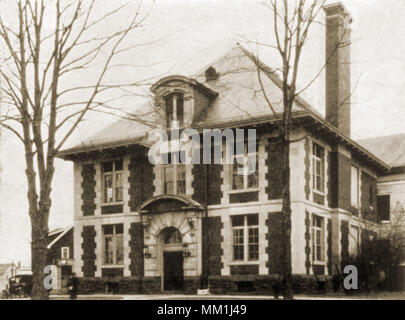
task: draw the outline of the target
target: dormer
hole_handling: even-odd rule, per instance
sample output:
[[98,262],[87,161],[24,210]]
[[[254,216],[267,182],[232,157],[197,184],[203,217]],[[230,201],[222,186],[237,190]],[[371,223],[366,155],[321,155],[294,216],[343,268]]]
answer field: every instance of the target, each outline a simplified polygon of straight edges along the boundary
[[204,120],[209,107],[212,101],[216,98],[218,94],[209,88],[197,81],[193,79],[178,75],[174,75],[163,78],[157,82],[151,87],[151,91],[155,96],[155,105],[162,112],[158,112],[165,118],[160,123],[167,128],[184,128],[191,127],[193,123],[200,122]]

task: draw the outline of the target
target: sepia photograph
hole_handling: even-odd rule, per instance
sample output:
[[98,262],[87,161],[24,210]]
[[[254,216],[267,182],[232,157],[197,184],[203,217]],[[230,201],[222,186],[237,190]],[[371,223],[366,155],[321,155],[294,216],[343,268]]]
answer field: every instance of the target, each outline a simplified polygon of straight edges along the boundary
[[153,302],[149,318],[253,318],[254,303],[300,300],[405,300],[405,36],[405,1],[385,0],[99,0],[1,0],[0,13],[0,304],[13,300],[125,300]]

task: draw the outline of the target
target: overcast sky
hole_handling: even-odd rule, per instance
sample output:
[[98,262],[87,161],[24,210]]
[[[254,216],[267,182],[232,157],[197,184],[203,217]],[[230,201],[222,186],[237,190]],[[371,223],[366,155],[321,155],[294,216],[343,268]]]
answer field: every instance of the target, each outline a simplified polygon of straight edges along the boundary
[[[270,42],[272,38],[271,13],[263,7],[262,2],[253,0],[238,1],[157,0],[142,34],[137,35],[142,41],[160,39],[159,43],[137,49],[126,56],[125,61],[136,61],[145,66],[129,72],[124,76],[130,79],[171,74],[191,74],[223,54],[237,43],[246,39]],[[405,36],[403,31],[405,27],[405,0],[352,0],[343,1],[352,14],[354,21],[352,28],[352,84],[359,83],[352,98],[352,135],[354,139],[405,132],[404,90],[405,86]],[[3,132],[1,149],[2,189],[0,195],[0,262],[21,261],[25,266],[30,263],[29,243],[30,239],[30,224],[27,212],[26,185],[22,147],[7,132]],[[58,160],[57,164],[53,190],[53,205],[50,218],[50,228],[69,226],[73,221],[73,175],[71,163]],[[324,27],[316,26],[311,34],[302,62],[300,82],[304,84],[317,72],[324,62]],[[116,119],[95,117],[84,122],[68,145],[74,145],[85,137],[93,134],[107,124]],[[322,75],[305,95],[315,108],[324,114],[324,76]],[[272,53],[264,51],[259,54],[270,66],[275,67]],[[100,0],[100,8],[106,9],[107,0]],[[107,30],[115,25],[104,25]],[[134,109],[139,101],[133,101]],[[120,19],[116,19],[117,27],[120,23]],[[146,7],[150,8],[150,3],[146,2]]]

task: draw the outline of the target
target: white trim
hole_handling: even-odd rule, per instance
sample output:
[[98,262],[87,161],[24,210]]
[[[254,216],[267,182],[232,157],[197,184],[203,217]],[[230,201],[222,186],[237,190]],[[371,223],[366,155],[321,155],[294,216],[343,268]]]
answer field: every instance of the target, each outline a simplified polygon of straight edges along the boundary
[[235,194],[244,193],[255,192],[259,192],[260,190],[259,186],[254,188],[248,189],[238,189],[230,190],[229,189],[228,194]]
[[404,185],[405,183],[405,182],[404,178],[398,178],[398,180],[392,181],[380,181],[379,179],[378,184],[379,186],[386,185]]
[[[61,259],[67,260],[70,259],[70,247],[66,246],[62,247],[61,248]],[[67,257],[63,254],[65,249],[67,249]]]
[[71,229],[74,227],[72,226],[71,226],[67,228],[58,236],[49,244],[48,243],[47,249],[49,249],[58,241]]
[[[310,171],[311,179],[311,187],[312,193],[315,193],[322,196],[325,196],[327,190],[326,179],[327,174],[326,167],[326,150],[325,146],[315,141],[311,140],[310,160],[311,164],[311,173]],[[321,187],[323,191],[314,188],[314,183],[316,186],[316,181],[314,181],[314,175],[316,179],[316,174],[315,163],[317,160],[320,161],[322,167],[321,170]],[[322,158],[317,157],[314,153],[314,151],[315,145],[321,148],[323,155],[322,153]],[[313,200],[313,194],[312,196],[311,194],[312,198]]]

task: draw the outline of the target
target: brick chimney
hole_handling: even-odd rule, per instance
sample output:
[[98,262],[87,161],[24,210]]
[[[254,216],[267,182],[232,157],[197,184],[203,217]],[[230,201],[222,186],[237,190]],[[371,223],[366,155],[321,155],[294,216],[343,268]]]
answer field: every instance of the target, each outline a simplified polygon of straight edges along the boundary
[[342,3],[335,3],[323,7],[326,14],[326,55],[325,59],[326,67],[326,110],[325,115],[327,120],[350,138],[351,120],[351,107],[350,103],[351,89],[351,62],[350,58],[351,54],[351,31],[350,26],[352,19],[349,13]]

